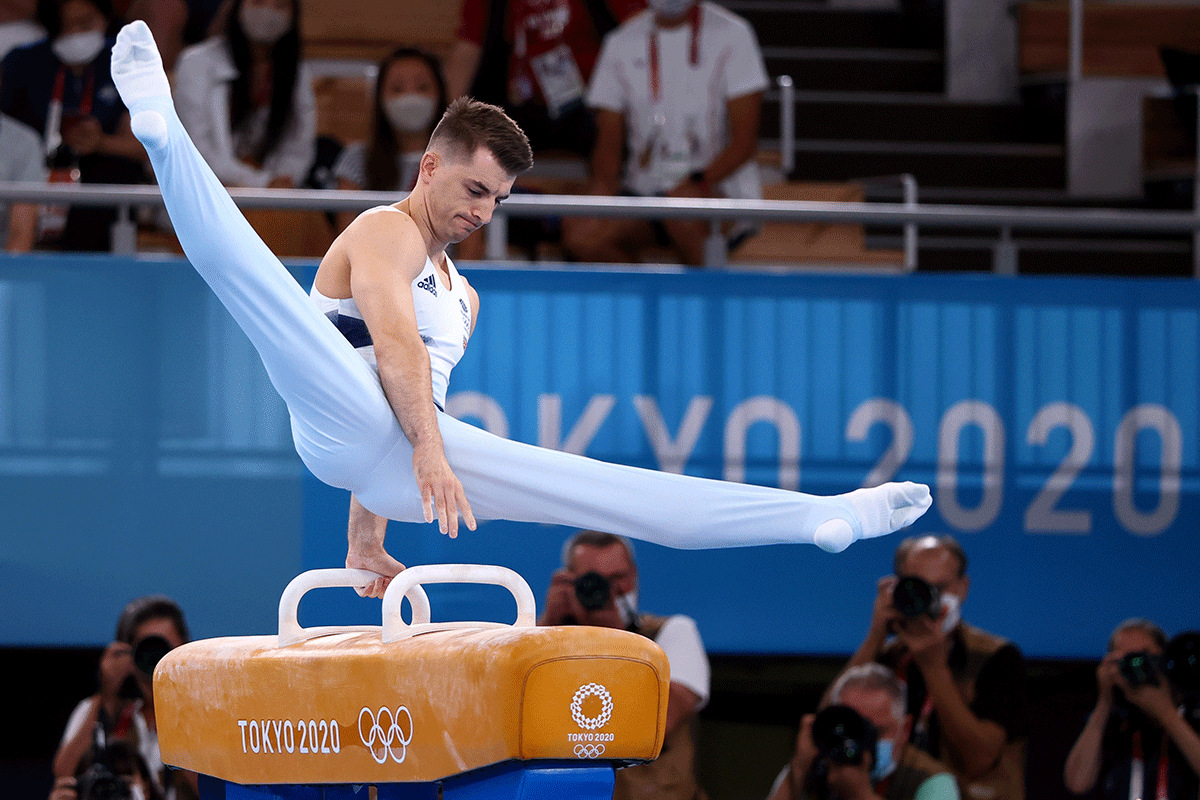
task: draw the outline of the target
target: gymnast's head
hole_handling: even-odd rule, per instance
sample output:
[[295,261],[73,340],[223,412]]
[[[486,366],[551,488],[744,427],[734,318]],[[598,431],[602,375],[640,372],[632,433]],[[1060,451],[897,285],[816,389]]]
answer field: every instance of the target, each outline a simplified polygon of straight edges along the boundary
[[489,221],[496,205],[508,196],[516,177],[532,167],[532,153],[527,137],[517,124],[499,107],[462,96],[451,103],[433,132],[421,163],[420,173],[414,193],[423,195],[435,225],[447,225],[446,240],[458,242]]

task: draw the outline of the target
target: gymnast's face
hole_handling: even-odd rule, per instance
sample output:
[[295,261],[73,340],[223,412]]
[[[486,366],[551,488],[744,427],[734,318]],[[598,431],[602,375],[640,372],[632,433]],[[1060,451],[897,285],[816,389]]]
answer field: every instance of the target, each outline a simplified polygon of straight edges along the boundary
[[480,147],[469,158],[450,147],[428,150],[422,158],[420,180],[424,185],[431,226],[437,240],[449,243],[460,242],[490,221],[497,205],[509,196],[515,177],[507,173],[488,149]]

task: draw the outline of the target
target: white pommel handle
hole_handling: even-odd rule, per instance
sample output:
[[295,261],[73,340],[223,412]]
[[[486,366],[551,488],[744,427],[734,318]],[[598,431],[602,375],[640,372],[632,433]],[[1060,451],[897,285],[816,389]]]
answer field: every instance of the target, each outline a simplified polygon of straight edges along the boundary
[[[351,626],[322,626],[302,628],[298,620],[298,607],[301,599],[309,590],[317,588],[352,587],[364,587],[382,576],[367,570],[343,568],[339,569],[321,569],[306,571],[295,577],[287,586],[281,596],[279,606],[278,647],[284,647],[322,636],[344,633],[377,633],[381,630],[380,626],[355,625]],[[421,605],[428,609],[428,598],[419,586],[413,589],[415,599],[410,600],[415,608]]]
[[[536,623],[536,608],[534,595],[525,580],[515,571],[501,566],[469,564],[431,564],[408,567],[393,579],[385,592],[383,600],[383,642],[388,643],[403,640],[419,634],[443,630],[511,627],[503,623],[473,621],[431,622],[428,597],[421,588],[421,584],[442,583],[470,583],[499,585],[511,591],[517,605],[517,617],[511,628],[534,627]],[[412,623],[407,625],[402,619],[401,610],[402,600],[407,596],[412,608]]]

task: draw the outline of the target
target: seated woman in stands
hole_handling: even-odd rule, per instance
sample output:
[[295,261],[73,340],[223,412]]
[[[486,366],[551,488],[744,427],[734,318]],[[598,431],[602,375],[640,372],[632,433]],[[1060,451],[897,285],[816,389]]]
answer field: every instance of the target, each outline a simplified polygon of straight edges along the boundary
[[[110,0],[40,0],[38,16],[48,35],[45,39],[10,51],[1,64],[0,111],[32,129],[42,140],[45,157],[52,170],[50,179],[55,182],[112,183],[142,183],[146,180],[144,151],[130,130],[128,114],[110,77],[111,43],[106,34],[116,19]],[[41,214],[42,246],[75,250],[109,250],[110,228],[117,216],[113,208],[75,206],[67,208],[48,208]]]
[[[415,185],[421,158],[433,129],[447,107],[446,89],[440,62],[435,55],[410,47],[400,47],[379,63],[375,88],[370,141],[352,143],[345,148],[334,167],[338,189],[407,192]],[[343,229],[355,218],[353,211],[338,215],[338,228]]]
[[174,94],[179,116],[194,142],[220,180],[228,186],[291,188],[302,184],[315,157],[316,109],[311,77],[301,58],[300,0],[233,0],[223,23],[217,22],[222,33],[183,50],[176,63]]

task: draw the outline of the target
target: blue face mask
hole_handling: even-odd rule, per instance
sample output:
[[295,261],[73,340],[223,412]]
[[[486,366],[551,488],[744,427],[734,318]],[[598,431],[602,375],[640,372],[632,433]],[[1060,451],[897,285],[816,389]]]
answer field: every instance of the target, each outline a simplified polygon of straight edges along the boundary
[[870,777],[873,783],[877,783],[890,775],[897,768],[894,759],[894,744],[892,740],[879,740],[876,745],[875,752],[875,758]]

